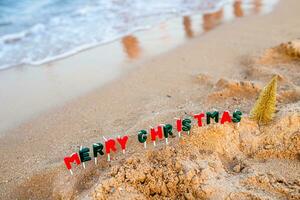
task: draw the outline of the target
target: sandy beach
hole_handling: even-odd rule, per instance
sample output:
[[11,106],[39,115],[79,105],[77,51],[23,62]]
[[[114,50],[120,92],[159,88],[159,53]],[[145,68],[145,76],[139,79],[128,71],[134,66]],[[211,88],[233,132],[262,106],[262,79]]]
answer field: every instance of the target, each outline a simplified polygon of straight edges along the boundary
[[[98,87],[97,77],[90,78],[94,81],[84,93],[78,85],[74,86],[75,93],[67,93],[68,98],[58,101],[42,110],[38,108],[36,114],[28,118],[25,109],[23,119],[2,131],[0,142],[1,162],[0,175],[0,199],[7,199],[177,199],[300,199],[300,163],[299,159],[300,145],[300,91],[300,64],[299,57],[291,58],[285,53],[285,46],[290,40],[299,42],[300,24],[299,16],[300,0],[285,0],[279,2],[271,13],[263,15],[257,14],[242,17],[244,13],[236,3],[233,12],[237,19],[217,26],[223,15],[222,10],[204,16],[206,23],[201,34],[195,34],[189,27],[182,31],[182,36],[189,37],[157,54],[147,52],[143,59],[135,60],[141,54],[134,37],[123,38],[124,47],[130,61],[122,65],[125,69],[112,68],[113,77]],[[175,117],[189,116],[190,114],[214,109],[233,111],[238,108],[244,113],[244,117],[238,129],[230,125],[223,127],[212,126],[204,129],[193,127],[190,137],[186,137],[182,140],[170,137],[170,144],[167,148],[163,142],[144,151],[142,144],[136,143],[137,131],[166,122],[172,123]],[[130,136],[127,154],[112,154],[112,162],[107,162],[104,157],[96,167],[92,162],[87,164],[87,168],[75,167],[74,176],[70,175],[63,162],[63,157],[78,151],[79,146],[88,146],[98,141],[103,141],[102,136],[113,137],[126,134]],[[269,82],[273,75],[279,75],[277,111],[273,122],[268,127],[260,127],[248,117],[261,89]],[[79,65],[84,66],[83,57],[92,58],[106,51],[98,47],[48,65],[53,67]],[[178,177],[178,183],[167,185],[166,176]],[[161,174],[147,171],[162,168]],[[186,17],[183,21],[187,28],[190,22]],[[295,50],[300,56],[300,44]],[[84,79],[78,71],[78,80]],[[135,169],[142,174],[135,174]],[[115,67],[120,63],[116,60]],[[152,175],[143,177],[147,173]]]

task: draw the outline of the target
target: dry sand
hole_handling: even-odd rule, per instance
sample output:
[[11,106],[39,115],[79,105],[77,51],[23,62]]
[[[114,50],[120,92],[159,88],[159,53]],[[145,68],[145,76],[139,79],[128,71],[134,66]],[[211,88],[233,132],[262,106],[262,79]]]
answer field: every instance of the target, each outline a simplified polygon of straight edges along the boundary
[[[9,194],[18,199],[77,198],[91,198],[100,199],[105,197],[146,199],[151,198],[178,198],[187,199],[200,198],[223,199],[299,199],[300,180],[299,147],[300,111],[299,98],[300,62],[294,50],[287,44],[274,48],[269,48],[299,37],[300,27],[299,14],[300,2],[296,0],[286,0],[281,2],[274,12],[266,16],[256,16],[244,18],[222,26],[200,37],[193,39],[176,49],[146,62],[110,84],[36,118],[7,133],[0,141],[1,154],[0,189],[1,199],[8,199]],[[172,144],[165,148],[163,142],[155,149],[151,148],[147,151],[142,151],[142,147],[137,143],[135,134],[138,130],[164,122],[173,122],[174,117],[216,108],[220,110],[240,108],[247,116],[259,92],[275,73],[280,76],[277,112],[273,123],[266,127],[259,127],[245,116],[239,128],[228,125],[221,127],[215,125],[200,129],[194,128],[190,136],[180,141],[176,138],[170,139]],[[89,146],[93,143],[101,140],[102,135],[111,135],[116,133],[135,135],[131,138],[127,155],[112,155],[113,161],[109,164],[103,159],[96,168],[92,163],[87,163],[87,169],[83,170],[79,167],[74,170],[76,176],[70,176],[62,161],[64,156],[76,151],[79,145]]]

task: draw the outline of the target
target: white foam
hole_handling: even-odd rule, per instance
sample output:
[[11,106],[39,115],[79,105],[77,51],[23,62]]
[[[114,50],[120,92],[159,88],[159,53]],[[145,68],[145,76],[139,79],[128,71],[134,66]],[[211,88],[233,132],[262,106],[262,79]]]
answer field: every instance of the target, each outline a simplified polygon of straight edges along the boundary
[[[37,5],[33,5],[29,8],[24,7],[24,11],[20,11],[20,20],[13,24],[16,28],[17,32],[10,32],[2,35],[0,30],[0,69],[2,69],[23,64],[38,65],[75,54],[86,49],[112,41],[137,31],[146,29],[162,21],[166,20],[175,16],[184,15],[195,12],[212,12],[230,0],[206,0],[198,1],[176,0],[150,0],[146,2],[138,0],[128,0],[118,1],[96,0],[77,1],[66,5],[60,1],[57,1],[57,7],[52,0]],[[18,16],[12,16],[16,22]],[[10,30],[15,27],[10,27]]]

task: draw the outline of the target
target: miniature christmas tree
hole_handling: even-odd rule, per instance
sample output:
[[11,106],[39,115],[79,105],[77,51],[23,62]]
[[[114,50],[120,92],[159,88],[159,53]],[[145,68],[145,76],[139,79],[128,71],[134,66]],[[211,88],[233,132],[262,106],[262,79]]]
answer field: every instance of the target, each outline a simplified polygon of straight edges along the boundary
[[251,112],[251,118],[255,120],[260,124],[266,124],[271,121],[272,118],[275,111],[276,106],[276,102],[277,82],[277,75],[272,78],[272,79],[268,84],[262,91],[259,96],[257,101],[256,102],[254,107]]

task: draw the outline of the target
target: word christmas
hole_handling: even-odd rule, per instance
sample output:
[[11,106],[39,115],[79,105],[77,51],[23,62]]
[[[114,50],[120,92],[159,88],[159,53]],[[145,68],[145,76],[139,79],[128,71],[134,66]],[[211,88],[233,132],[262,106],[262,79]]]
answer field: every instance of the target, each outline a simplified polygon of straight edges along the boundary
[[[104,144],[100,143],[94,143],[92,146],[92,155],[90,155],[91,151],[90,148],[81,146],[78,153],[74,153],[70,156],[64,158],[64,162],[67,168],[73,176],[72,167],[71,163],[75,163],[78,165],[82,164],[85,169],[85,162],[92,160],[92,156],[94,159],[96,165],[99,156],[104,156],[105,152],[107,156],[107,161],[110,161],[110,152],[116,152],[118,147],[123,150],[123,154],[125,154],[126,146],[129,137],[125,135],[126,136],[120,137],[120,136],[115,139],[106,139],[104,136]],[[202,113],[193,115],[195,120],[196,120],[199,127],[203,127],[203,120],[205,120],[206,124],[210,124],[212,122],[224,124],[225,122],[232,123],[230,122],[237,123],[241,122],[242,111],[236,110],[231,116],[228,111],[224,111],[221,117],[218,111]],[[166,145],[168,141],[169,136],[175,137],[174,132],[174,127],[170,124],[161,124],[156,128],[150,127],[150,139],[156,147],[156,140],[165,138]],[[182,132],[186,132],[189,136],[192,125],[192,121],[190,118],[180,119],[176,118],[176,130],[180,138]],[[140,130],[138,133],[138,141],[143,144],[145,149],[147,146],[147,141],[149,134],[146,130]]]

